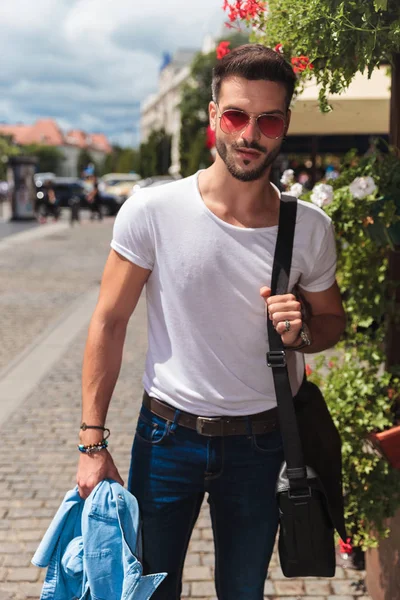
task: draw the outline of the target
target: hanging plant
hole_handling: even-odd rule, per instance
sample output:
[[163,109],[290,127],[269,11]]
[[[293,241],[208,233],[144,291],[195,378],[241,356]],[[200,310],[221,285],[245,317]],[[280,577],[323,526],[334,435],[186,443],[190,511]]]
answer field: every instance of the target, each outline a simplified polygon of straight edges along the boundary
[[396,0],[364,0],[360,2],[344,0],[290,0],[270,0],[266,2],[224,2],[223,8],[227,12],[230,24],[239,27],[241,22],[253,29],[252,40],[276,49],[293,65],[298,76],[298,85],[300,90],[307,80],[314,77],[320,89],[319,98],[320,110],[328,113],[331,109],[327,95],[340,93],[347,89],[357,72],[366,73],[370,77],[374,69],[383,63],[390,64],[394,53],[400,52],[400,3]]

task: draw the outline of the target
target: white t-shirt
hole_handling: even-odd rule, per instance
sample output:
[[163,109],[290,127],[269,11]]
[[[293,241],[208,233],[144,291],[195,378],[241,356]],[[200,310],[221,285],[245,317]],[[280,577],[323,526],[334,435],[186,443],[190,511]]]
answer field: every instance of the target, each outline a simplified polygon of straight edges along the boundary
[[[111,247],[127,259],[144,268],[153,270],[146,285],[148,320],[148,347],[143,384],[148,393],[179,409],[202,416],[254,414],[277,406],[271,369],[265,364],[268,349],[265,301],[259,295],[260,286],[271,286],[271,274],[278,227],[244,228],[226,223],[209,210],[204,203],[199,190],[198,174],[163,186],[140,190],[123,204],[116,219]],[[299,201],[290,282],[290,290],[297,282],[305,291],[316,292],[328,289],[335,281],[336,256],[334,235],[331,220],[323,211],[309,203]],[[304,374],[304,359],[301,353],[288,352],[288,367],[293,394],[298,391]]]

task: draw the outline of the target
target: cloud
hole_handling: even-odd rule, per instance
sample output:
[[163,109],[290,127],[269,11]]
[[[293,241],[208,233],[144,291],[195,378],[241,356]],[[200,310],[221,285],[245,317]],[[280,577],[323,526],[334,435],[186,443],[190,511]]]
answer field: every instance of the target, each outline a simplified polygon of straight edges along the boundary
[[220,0],[149,0],[139,4],[138,0],[34,0],[14,0],[0,5],[0,54],[3,58],[0,73],[0,121],[29,123],[41,117],[49,116],[57,119],[62,126],[82,128],[91,131],[104,131],[112,140],[133,139],[138,142],[140,103],[157,89],[158,76],[163,52],[173,53],[179,48],[200,48],[205,36],[210,33],[218,36],[221,32],[224,16]]

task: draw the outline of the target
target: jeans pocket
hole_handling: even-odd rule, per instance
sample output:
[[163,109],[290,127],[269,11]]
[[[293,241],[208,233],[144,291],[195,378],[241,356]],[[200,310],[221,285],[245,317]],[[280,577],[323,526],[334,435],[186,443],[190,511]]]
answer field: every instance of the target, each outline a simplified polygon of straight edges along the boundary
[[275,454],[280,453],[283,449],[283,444],[282,437],[280,431],[272,431],[274,432],[259,434],[254,434],[252,437],[252,443],[254,450],[262,454]]
[[170,433],[170,429],[171,423],[164,420],[158,417],[153,418],[153,414],[149,417],[145,416],[142,411],[139,416],[137,425],[135,438],[140,442],[152,445],[160,445],[166,440]]

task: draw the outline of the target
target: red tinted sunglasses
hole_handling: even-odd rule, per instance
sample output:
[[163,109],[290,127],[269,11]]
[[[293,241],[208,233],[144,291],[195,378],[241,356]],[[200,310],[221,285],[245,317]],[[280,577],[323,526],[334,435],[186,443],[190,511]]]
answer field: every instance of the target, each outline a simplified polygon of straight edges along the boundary
[[227,109],[219,116],[221,129],[224,133],[231,134],[244,131],[247,127],[251,119],[255,119],[259,129],[264,136],[273,139],[278,139],[284,135],[285,127],[285,122],[284,118],[276,115],[266,114],[261,114],[256,117],[253,117],[244,111],[237,109]]

